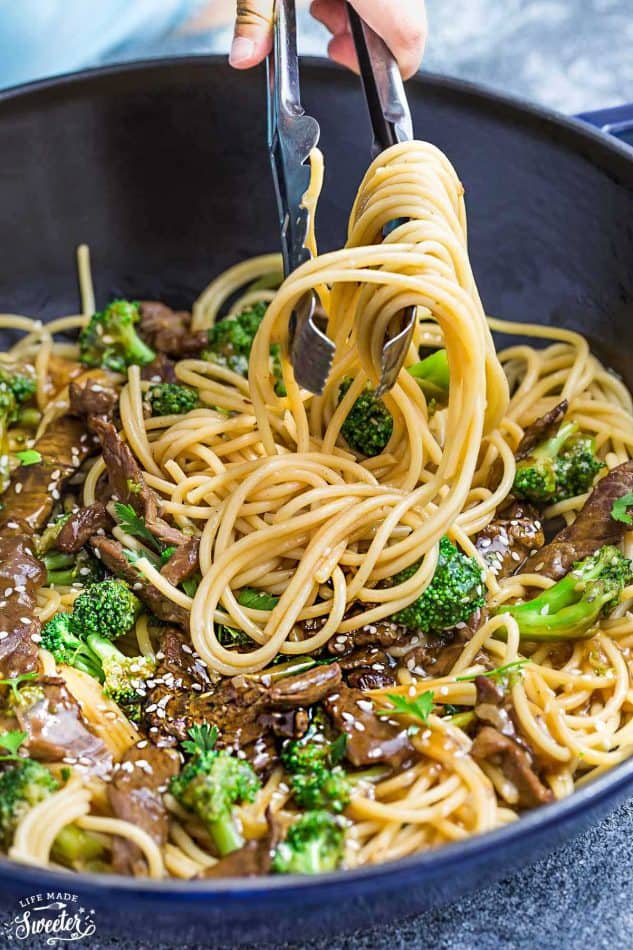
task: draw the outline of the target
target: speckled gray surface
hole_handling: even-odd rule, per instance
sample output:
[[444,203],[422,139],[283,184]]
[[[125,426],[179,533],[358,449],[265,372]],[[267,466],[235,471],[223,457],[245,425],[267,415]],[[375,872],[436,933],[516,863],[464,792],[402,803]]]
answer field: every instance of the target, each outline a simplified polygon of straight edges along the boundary
[[[312,950],[394,950],[432,946],[441,950],[480,950],[590,947],[594,950],[627,948],[633,946],[633,802],[620,808],[600,824],[547,859],[495,885],[434,912],[342,938],[292,946]],[[633,0],[435,0],[428,0],[431,34],[425,64],[428,68],[486,83],[572,113],[633,100]],[[172,950],[173,944],[159,943],[155,934],[144,944],[107,938],[105,925],[97,919],[97,935],[88,942],[92,950]],[[229,33],[221,31],[212,36],[187,41],[187,50],[226,49]],[[304,20],[304,50],[321,54],[325,48],[324,33]],[[168,48],[173,52],[185,52],[183,40],[174,40]],[[44,943],[29,942],[29,948],[44,947]],[[179,943],[184,950],[195,945]]]

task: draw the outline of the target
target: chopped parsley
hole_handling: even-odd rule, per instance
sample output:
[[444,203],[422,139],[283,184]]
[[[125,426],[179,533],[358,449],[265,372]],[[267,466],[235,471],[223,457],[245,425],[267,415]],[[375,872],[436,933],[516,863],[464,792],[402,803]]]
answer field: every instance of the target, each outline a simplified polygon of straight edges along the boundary
[[523,673],[523,669],[528,660],[527,658],[520,658],[492,670],[479,673],[474,673],[456,677],[456,681],[461,682],[473,681],[480,676],[488,677],[498,682],[502,682],[505,680],[512,682],[513,678]]
[[23,466],[28,466],[42,462],[42,457],[40,452],[34,449],[27,449],[15,453],[15,455],[20,461]]
[[419,719],[423,724],[427,724],[429,715],[432,711],[434,702],[434,693],[431,689],[412,699],[408,699],[397,694],[387,694],[387,698],[393,703],[393,708],[389,709],[382,709],[377,711],[377,716],[390,717],[404,715]]
[[614,501],[611,511],[611,516],[613,520],[629,525],[633,525],[633,516],[626,510],[633,507],[633,491],[620,497]]
[[0,747],[7,750],[8,754],[0,755],[0,761],[15,760],[20,758],[17,754],[18,750],[27,738],[27,733],[19,730],[11,730],[0,735]]

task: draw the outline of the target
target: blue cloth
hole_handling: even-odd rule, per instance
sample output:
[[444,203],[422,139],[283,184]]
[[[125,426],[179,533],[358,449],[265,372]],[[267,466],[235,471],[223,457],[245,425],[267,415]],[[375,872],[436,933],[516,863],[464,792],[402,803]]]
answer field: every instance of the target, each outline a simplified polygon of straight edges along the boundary
[[0,88],[105,62],[178,51],[178,29],[201,5],[201,0],[5,0],[0,5]]

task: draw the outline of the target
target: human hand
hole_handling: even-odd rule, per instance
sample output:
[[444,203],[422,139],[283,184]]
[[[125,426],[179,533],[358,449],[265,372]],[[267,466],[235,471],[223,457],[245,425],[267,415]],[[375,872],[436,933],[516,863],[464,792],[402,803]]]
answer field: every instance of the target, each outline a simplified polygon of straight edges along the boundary
[[[424,0],[350,0],[360,15],[386,42],[396,59],[404,78],[411,76],[419,66],[423,55],[427,26]],[[251,67],[262,61],[270,51],[272,22],[273,0],[237,0],[237,14],[234,38],[229,60],[234,67],[242,69]],[[332,34],[328,49],[329,56],[335,61],[357,71],[358,67],[344,0],[312,0],[310,11]]]

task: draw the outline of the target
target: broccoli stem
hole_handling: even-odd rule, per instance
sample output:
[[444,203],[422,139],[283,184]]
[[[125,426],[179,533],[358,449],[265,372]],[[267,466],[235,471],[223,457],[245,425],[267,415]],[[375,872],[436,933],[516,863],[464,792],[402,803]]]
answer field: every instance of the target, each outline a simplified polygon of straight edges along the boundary
[[45,566],[49,572],[73,566],[75,562],[75,557],[71,554],[61,552],[53,550],[43,557],[43,561]]
[[114,659],[119,660],[124,658],[124,654],[115,646],[113,642],[98,634],[94,633],[86,636],[86,642],[88,646],[102,664],[104,660]]
[[547,459],[554,458],[558,456],[565,443],[579,428],[577,423],[573,422],[567,422],[562,424],[556,434],[534,449],[531,453],[532,458]]
[[60,863],[72,865],[79,861],[83,862],[96,860],[104,855],[105,849],[104,845],[99,838],[74,824],[66,825],[58,834],[53,844],[52,855],[54,859]]
[[232,852],[237,850],[243,846],[244,840],[238,828],[237,824],[231,815],[228,814],[208,824],[208,829],[219,853],[222,857]]
[[408,367],[408,372],[419,384],[425,395],[433,397],[440,395],[445,395],[449,392],[450,378],[446,349],[439,349],[424,359]]

